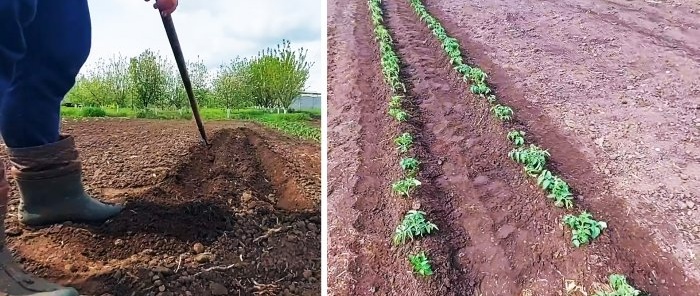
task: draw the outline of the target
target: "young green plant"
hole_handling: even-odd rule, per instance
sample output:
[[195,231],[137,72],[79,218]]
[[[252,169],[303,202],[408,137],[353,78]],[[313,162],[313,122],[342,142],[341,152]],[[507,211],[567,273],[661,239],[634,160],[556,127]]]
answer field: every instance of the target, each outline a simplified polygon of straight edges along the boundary
[[432,267],[428,258],[424,251],[422,251],[417,254],[413,255],[409,255],[409,261],[413,268],[414,272],[422,276],[429,276],[433,275]]
[[527,148],[522,147],[511,150],[508,155],[511,159],[515,161],[524,165],[524,168],[527,174],[532,177],[536,177],[539,176],[540,172],[545,169],[546,163],[551,154],[546,150],[544,150],[536,145],[532,144]]
[[492,111],[497,118],[503,121],[507,121],[511,120],[513,115],[513,111],[510,107],[498,104],[491,108]]
[[606,290],[608,291],[600,291],[596,292],[595,296],[636,296],[641,295],[641,291],[636,289],[627,282],[625,276],[618,274],[611,274],[609,277],[609,286]]
[[397,148],[400,152],[405,153],[409,150],[413,143],[413,136],[409,133],[405,132],[395,139],[394,141],[397,146]]
[[594,220],[589,212],[582,212],[579,216],[567,215],[564,218],[564,222],[572,231],[572,243],[576,248],[589,243],[593,240],[597,238],[607,226],[606,222]]
[[421,162],[416,159],[412,157],[408,157],[401,159],[400,164],[400,165],[404,172],[406,176],[408,176],[412,177],[416,176],[419,168],[420,163]]
[[410,197],[410,193],[414,191],[418,187],[423,184],[420,181],[413,177],[407,177],[397,181],[392,184],[392,190],[396,193],[404,197]]
[[567,183],[559,177],[554,175],[550,170],[543,169],[537,178],[537,182],[540,187],[544,190],[548,192],[548,198],[552,199],[557,207],[563,207],[569,209],[573,207],[573,196]]
[[525,133],[522,131],[512,131],[508,133],[507,137],[514,145],[519,147],[524,145],[525,141],[524,137]]
[[404,111],[400,109],[391,108],[388,113],[391,116],[399,122],[404,122],[408,120],[409,118],[409,114]]
[[400,245],[404,244],[409,240],[414,240],[415,237],[424,236],[438,230],[437,226],[429,221],[425,217],[425,212],[414,210],[408,211],[400,225],[396,229],[393,238],[393,243],[396,245]]

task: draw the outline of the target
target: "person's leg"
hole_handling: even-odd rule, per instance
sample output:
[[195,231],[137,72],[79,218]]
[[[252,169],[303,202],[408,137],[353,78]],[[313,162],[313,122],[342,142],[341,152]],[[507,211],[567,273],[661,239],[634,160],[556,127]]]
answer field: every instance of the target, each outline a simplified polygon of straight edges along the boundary
[[[16,65],[25,55],[27,46],[26,46],[24,30],[26,26],[32,22],[35,16],[37,5],[37,0],[1,0],[0,5],[0,104],[2,103],[14,78]],[[25,273],[19,265],[14,262],[14,258],[6,245],[5,227],[4,223],[8,205],[10,187],[7,181],[4,161],[0,160],[0,295],[56,296],[77,296],[78,292],[71,288],[65,288]],[[4,116],[0,112],[0,117]]]
[[[9,196],[9,185],[4,174],[6,173],[4,163],[0,159],[0,295],[52,296],[78,296],[79,294],[76,289],[63,287],[40,278],[35,277],[24,272],[20,265],[14,262],[14,258],[12,254],[6,246],[5,223],[4,223]],[[0,16],[2,16],[2,12],[0,8]]]
[[9,88],[11,81],[14,75],[16,62],[23,57],[26,51],[26,45],[23,31],[23,27],[31,21],[34,17],[36,0],[26,1],[0,1],[0,102]]
[[44,225],[67,221],[82,222],[102,222],[120,212],[121,206],[107,205],[87,195],[82,185],[81,163],[72,136],[59,134],[60,114],[60,104],[67,92],[73,87],[77,74],[87,59],[91,44],[91,25],[87,0],[63,0],[59,1],[37,1],[36,13],[32,22],[23,29],[27,52],[17,62],[13,77],[8,90],[0,103],[0,132],[7,146],[13,173],[21,195],[20,220],[27,225]]
[[17,63],[11,87],[0,106],[0,130],[8,147],[14,148],[35,147],[59,141],[60,104],[66,94],[74,85],[76,76],[89,55],[91,44],[91,26],[87,0],[64,0],[60,1],[38,1],[36,13],[32,22],[23,29],[26,52]]

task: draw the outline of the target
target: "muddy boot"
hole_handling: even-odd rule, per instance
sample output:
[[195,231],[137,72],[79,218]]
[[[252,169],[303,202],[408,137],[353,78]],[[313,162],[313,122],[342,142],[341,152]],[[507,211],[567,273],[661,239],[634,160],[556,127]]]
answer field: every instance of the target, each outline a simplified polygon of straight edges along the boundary
[[8,200],[9,186],[5,178],[5,169],[1,160],[0,163],[0,296],[17,296],[21,295],[34,296],[78,296],[79,294],[75,289],[63,287],[39,278],[36,278],[24,272],[20,266],[14,262],[12,255],[6,247],[6,239],[4,223]]
[[75,145],[74,140],[71,136],[62,136],[58,142],[37,147],[21,148],[8,148],[8,154],[13,165],[12,172],[20,193],[21,199],[19,210],[20,221],[26,225],[37,226],[60,223],[67,221],[89,223],[101,223],[121,212],[122,206],[105,204],[89,196],[84,190],[82,182],[82,168]]

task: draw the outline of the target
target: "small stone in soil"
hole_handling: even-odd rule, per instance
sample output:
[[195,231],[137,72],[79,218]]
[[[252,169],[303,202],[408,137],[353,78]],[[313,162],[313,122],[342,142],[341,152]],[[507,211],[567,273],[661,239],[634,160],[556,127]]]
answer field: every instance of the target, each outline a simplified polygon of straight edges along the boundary
[[193,246],[193,251],[197,254],[203,253],[205,249],[203,245],[204,244],[199,243],[195,243]]
[[160,285],[162,286],[159,286],[158,290],[161,292],[163,292],[167,289],[166,288],[164,285]]
[[195,256],[195,261],[199,263],[206,263],[211,261],[211,257],[209,254],[203,253],[201,254],[197,254],[199,255]]
[[212,295],[228,295],[228,291],[226,287],[221,284],[215,282],[211,282],[209,286]]
[[70,264],[66,264],[65,267],[66,270],[70,272],[76,272],[78,271],[78,267],[76,265]]
[[116,246],[120,246],[124,244],[124,241],[121,239],[117,239],[114,241],[114,245]]
[[11,227],[4,231],[9,236],[18,236],[22,234],[23,232],[23,230],[21,228],[12,226],[14,227]]
[[155,282],[154,280],[154,285],[158,286],[162,286],[163,284],[164,283],[160,280],[156,280]]
[[159,273],[165,275],[170,275],[174,273],[171,269],[163,266],[158,266],[153,269],[154,272]]

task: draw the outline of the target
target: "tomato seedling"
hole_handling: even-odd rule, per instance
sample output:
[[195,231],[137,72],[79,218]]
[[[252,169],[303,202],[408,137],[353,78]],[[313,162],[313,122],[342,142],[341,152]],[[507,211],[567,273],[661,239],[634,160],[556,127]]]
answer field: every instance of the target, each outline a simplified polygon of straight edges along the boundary
[[396,144],[398,149],[400,152],[405,153],[409,150],[413,143],[413,138],[411,134],[406,132],[405,132],[394,140],[395,144]]
[[409,261],[413,268],[414,272],[422,276],[429,276],[433,275],[432,267],[427,256],[424,251],[422,251],[415,255],[409,255]]
[[389,104],[389,108],[400,109],[402,106],[403,96],[399,95],[395,95],[391,97]]
[[525,144],[525,140],[524,138],[525,132],[521,131],[512,131],[508,133],[507,137],[514,145],[519,147],[524,145]]
[[401,167],[404,171],[407,176],[414,176],[416,175],[419,168],[420,163],[417,159],[410,157],[406,158],[401,159],[400,164]]
[[501,120],[506,121],[507,121],[511,120],[513,115],[513,111],[510,107],[498,104],[494,106],[491,109],[495,116]]
[[436,225],[428,221],[425,217],[425,212],[414,210],[409,210],[405,216],[402,222],[396,229],[393,239],[393,243],[396,245],[404,244],[408,240],[414,240],[415,237],[424,236],[429,234],[439,229]]
[[567,215],[564,218],[564,222],[572,231],[572,244],[576,247],[590,243],[594,239],[600,236],[601,232],[607,227],[607,223],[602,221],[597,221],[593,219],[591,214],[584,211],[579,216]]
[[608,279],[609,279],[609,286],[606,290],[608,291],[600,291],[596,292],[595,296],[636,296],[641,295],[641,291],[636,289],[627,282],[625,276],[618,274],[611,274]]
[[465,64],[460,64],[454,67],[455,72],[456,71],[464,76],[465,76],[470,72],[472,68],[469,66]]
[[407,121],[409,118],[409,114],[404,111],[400,109],[392,108],[388,112],[390,116],[394,117],[397,121],[402,122]]
[[509,152],[509,157],[513,160],[524,165],[524,169],[529,176],[534,177],[538,177],[545,168],[547,160],[550,156],[550,153],[546,150],[544,150],[536,145],[532,144],[527,148],[522,147],[514,149]]
[[480,95],[488,95],[491,91],[491,89],[484,83],[478,83],[474,84],[470,87],[470,91],[475,94]]
[[397,181],[392,184],[392,190],[401,196],[410,197],[410,193],[422,184],[420,181],[413,177],[407,177]]

